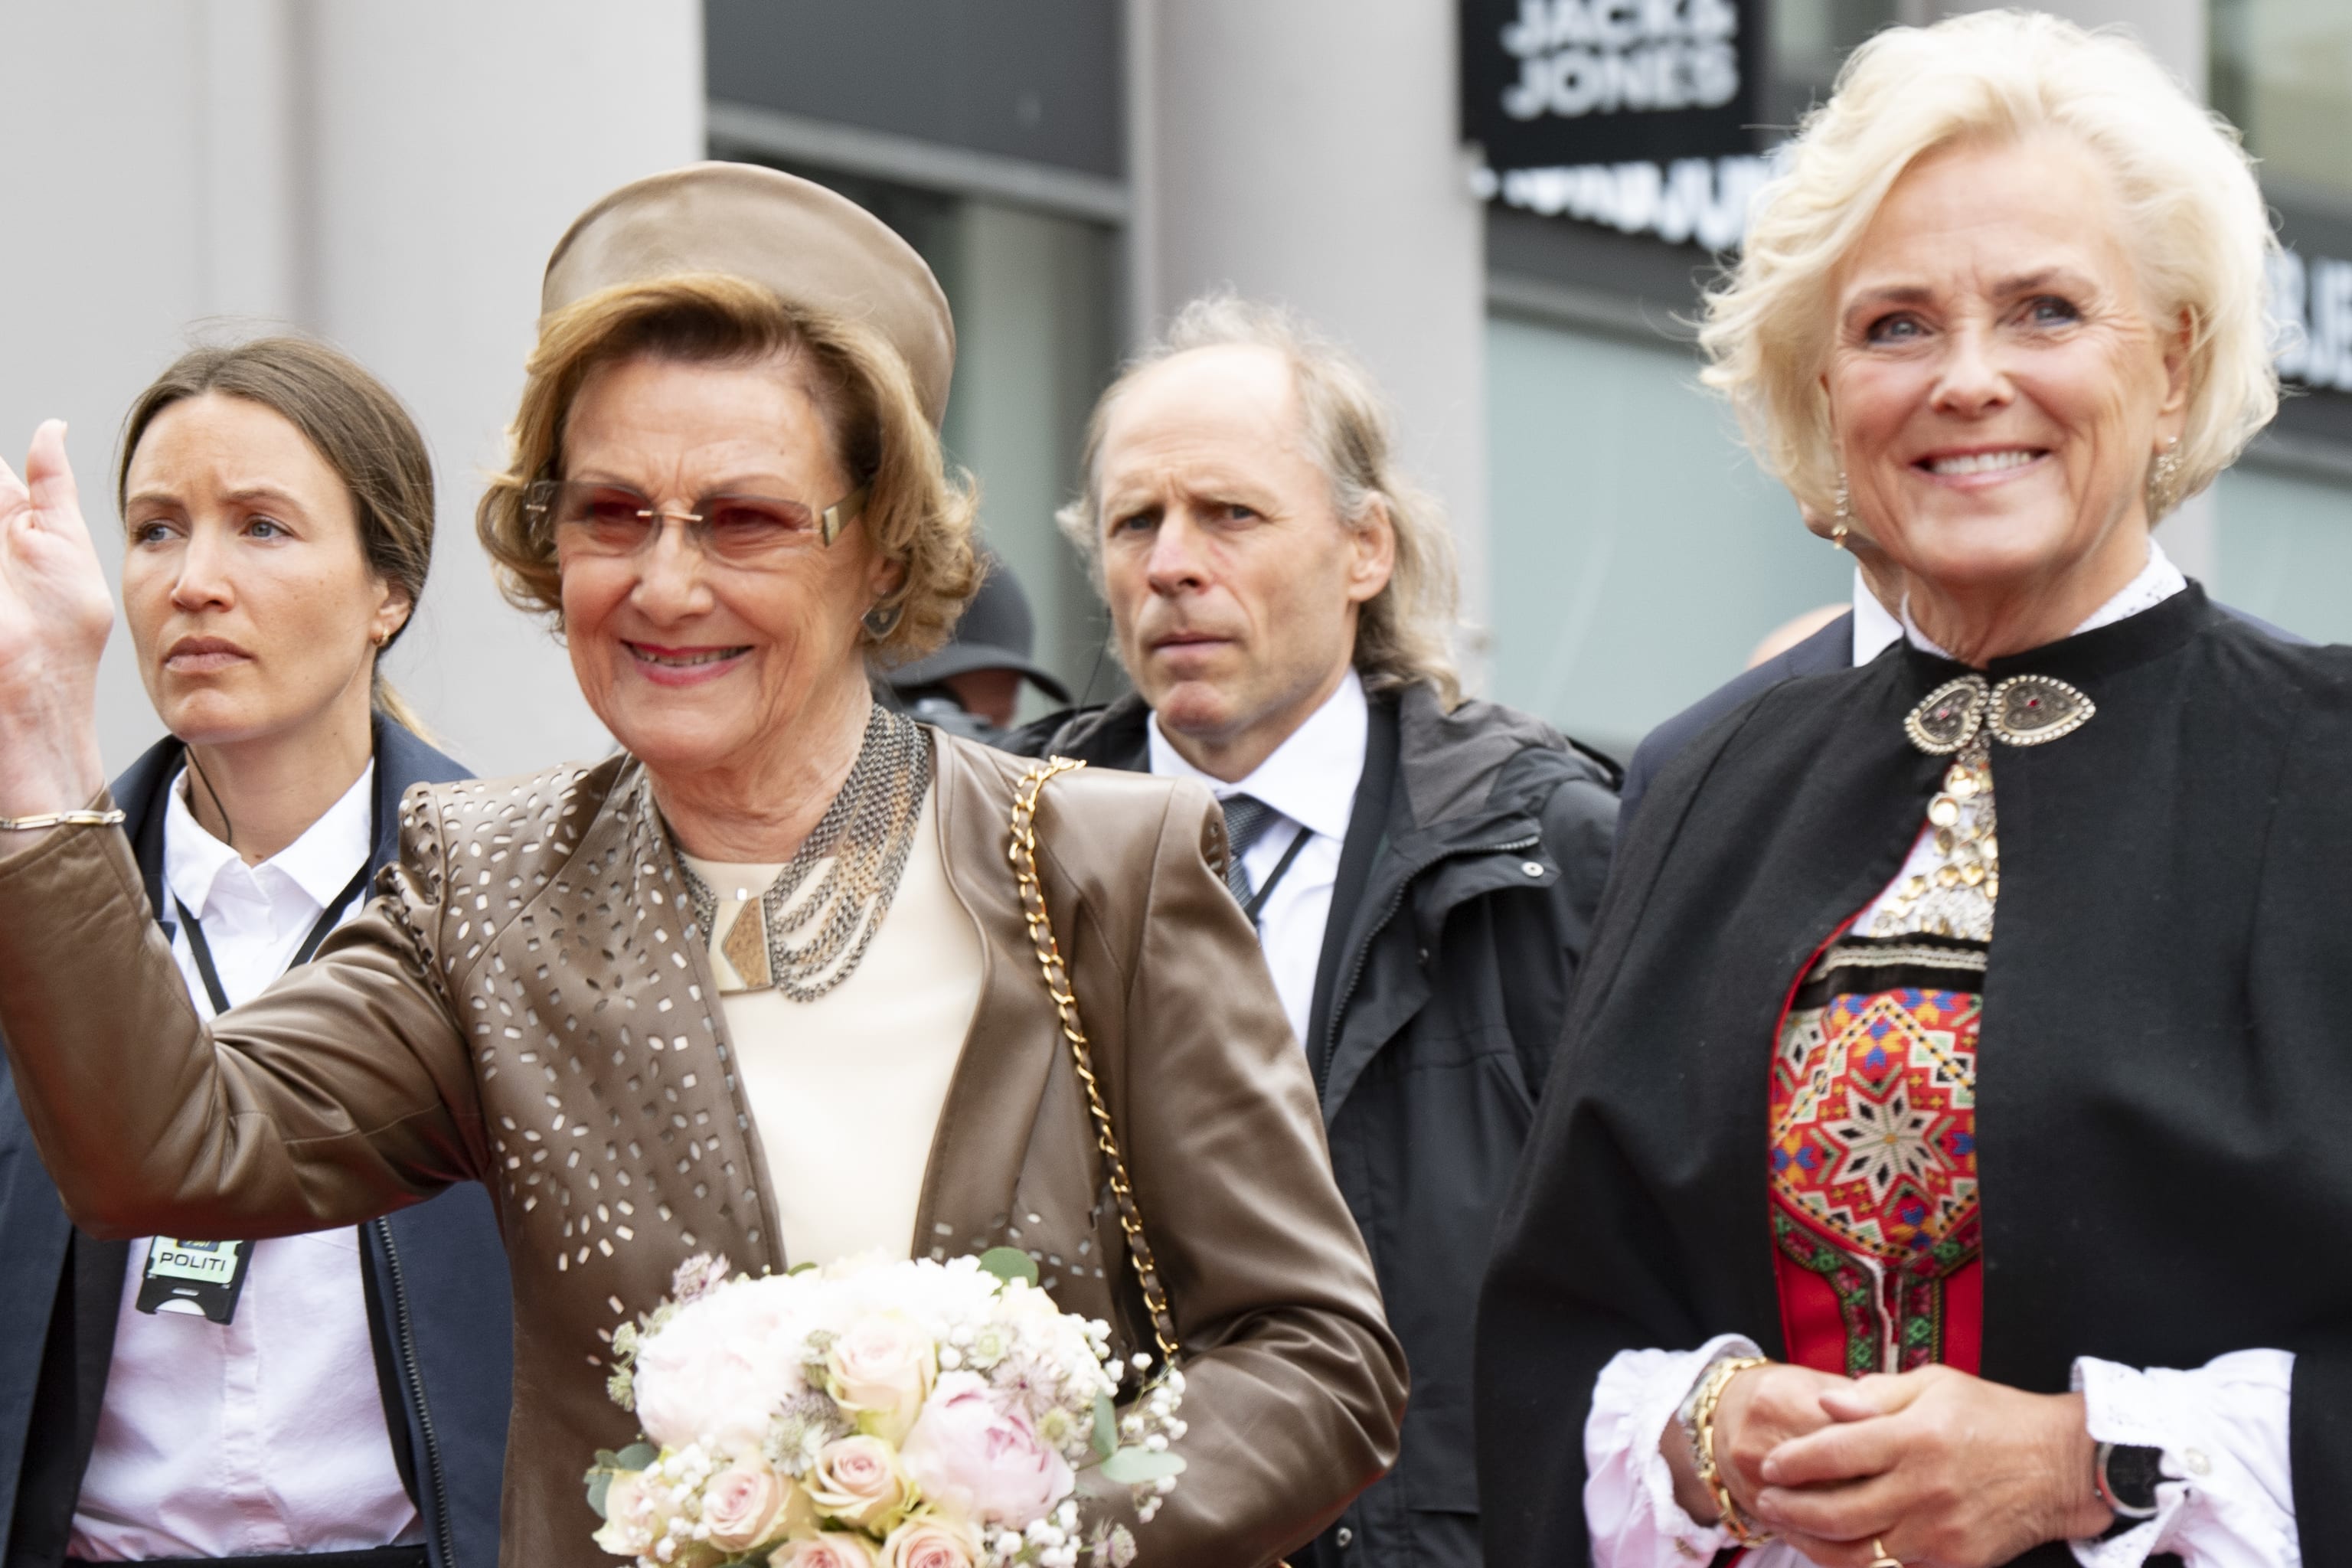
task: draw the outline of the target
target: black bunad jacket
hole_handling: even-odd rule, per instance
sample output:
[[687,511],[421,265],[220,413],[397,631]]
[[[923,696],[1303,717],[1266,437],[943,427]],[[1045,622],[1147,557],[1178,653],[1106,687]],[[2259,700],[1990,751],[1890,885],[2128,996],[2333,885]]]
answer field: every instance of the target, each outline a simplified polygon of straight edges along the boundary
[[[2352,1051],[2346,1048],[2344,976],[2352,973],[2352,839],[2342,804],[2352,766],[2352,650],[2291,646],[2214,605],[2194,584],[2153,609],[1989,665],[1987,681],[2029,673],[2068,682],[2096,705],[2090,722],[2042,744],[1994,746],[2002,888],[1986,979],[1975,1089],[1984,1273],[1981,1375],[2033,1393],[2065,1392],[2075,1357],[2179,1369],[2258,1346],[2294,1352],[2289,1458],[2304,1561],[2343,1563],[2352,1521],[2352,1272],[2331,1266],[2352,1225]],[[1744,1332],[1775,1358],[1786,1351],[1769,1217],[1769,1079],[1778,1022],[1810,957],[1898,873],[1948,762],[1906,739],[1906,717],[1963,668],[1899,643],[1865,666],[1780,682],[1709,726],[1665,765],[1626,836],[1560,1050],[1559,1090],[1547,1098],[1502,1226],[1478,1318],[1478,1432],[1487,1549],[1494,1568],[1588,1561],[1583,1436],[1597,1377],[1618,1352]],[[2065,1568],[2069,1549],[2048,1542],[2017,1561]]]
[[[499,1511],[511,1384],[511,1314],[506,1258],[485,1191],[468,1183],[361,1228],[362,1273],[385,1416],[400,1473],[421,1513],[433,1568],[488,1568],[498,1561]],[[93,1447],[129,1258],[128,1242],[94,1240],[72,1226],[34,1143],[4,1057],[0,1058],[0,1521],[6,1521],[5,1568],[55,1568],[65,1560],[74,1511]],[[467,770],[381,715],[374,723],[375,831],[370,873],[396,858],[399,798],[410,784],[466,779]],[[153,908],[162,907],[163,792],[179,769],[184,748],[169,738],[141,756],[112,785]]]
[[[1537,719],[1475,700],[1447,713],[1425,686],[1371,698],[1367,752],[1343,848],[1313,995],[1307,1044],[1339,1184],[1370,1250],[1391,1323],[1406,1350],[1413,1381],[1398,1464],[1306,1552],[1293,1556],[1297,1568],[1471,1568],[1480,1562],[1470,1411],[1470,1337],[1479,1279],[1519,1152],[1528,1135],[1608,868],[1616,812],[1616,765],[1579,749]],[[1055,715],[1013,735],[1012,749],[1140,772],[1148,767],[1147,708],[1132,695],[1107,708]]]
[[[1628,831],[1651,783],[1672,760],[1719,720],[1739,710],[1759,694],[1788,680],[1851,668],[1854,620],[1850,610],[1776,656],[1748,669],[1686,709],[1658,724],[1642,740],[1628,763],[1621,793],[1620,834]],[[2305,638],[2228,605],[2216,604],[2215,610],[2289,646],[2308,646]]]

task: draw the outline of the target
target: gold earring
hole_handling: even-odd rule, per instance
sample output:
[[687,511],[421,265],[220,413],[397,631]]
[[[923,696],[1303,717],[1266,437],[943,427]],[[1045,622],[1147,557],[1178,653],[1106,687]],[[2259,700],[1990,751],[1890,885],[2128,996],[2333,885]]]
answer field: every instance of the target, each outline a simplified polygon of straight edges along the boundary
[[1844,552],[1853,519],[1850,487],[1847,476],[1843,469],[1839,472],[1838,484],[1834,499],[1834,509],[1831,539],[1833,549]]
[[2182,458],[2179,449],[2179,437],[2175,437],[2152,461],[2146,483],[2148,521],[2153,523],[2169,513],[2180,501]]

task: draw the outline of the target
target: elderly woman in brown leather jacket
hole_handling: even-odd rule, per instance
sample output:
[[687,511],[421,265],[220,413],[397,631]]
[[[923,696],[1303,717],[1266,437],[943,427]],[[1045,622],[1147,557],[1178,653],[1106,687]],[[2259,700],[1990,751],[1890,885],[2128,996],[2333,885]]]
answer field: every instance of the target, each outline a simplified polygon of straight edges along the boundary
[[[361,1221],[469,1179],[490,1187],[507,1241],[519,1327],[502,1556],[509,1565],[581,1559],[594,1524],[579,1481],[589,1457],[634,1435],[603,1390],[613,1331],[657,1301],[680,1260],[707,1251],[752,1273],[864,1251],[940,1258],[1007,1244],[1029,1250],[1064,1308],[1110,1321],[1129,1350],[1154,1338],[1089,1127],[1086,1097],[1034,952],[1005,847],[1023,763],[890,715],[870,700],[867,666],[934,645],[973,585],[970,495],[944,477],[936,436],[954,349],[946,305],[924,264],[876,219],[816,186],[742,165],[699,165],[625,187],[587,213],[556,249],[509,467],[482,502],[479,530],[514,601],[557,620],[585,696],[624,748],[602,765],[412,791],[402,805],[403,855],[370,910],[263,997],[205,1026],[192,1014],[121,835],[109,828],[93,728],[94,674],[111,614],[55,425],[37,435],[25,484],[0,468],[0,1021],[26,1114],[74,1217],[93,1232],[260,1237]],[[1035,820],[1038,871],[1186,1360],[1189,1479],[1140,1538],[1153,1564],[1257,1564],[1311,1537],[1393,1458],[1405,1377],[1360,1238],[1327,1171],[1312,1089],[1248,928],[1221,881],[1222,824],[1204,792],[1145,777],[1075,773],[1045,785]]]

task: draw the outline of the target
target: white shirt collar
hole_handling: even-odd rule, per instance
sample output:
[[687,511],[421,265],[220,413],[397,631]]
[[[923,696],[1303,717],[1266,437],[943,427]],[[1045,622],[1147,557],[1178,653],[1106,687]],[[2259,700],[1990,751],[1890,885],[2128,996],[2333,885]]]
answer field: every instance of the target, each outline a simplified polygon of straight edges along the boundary
[[1337,839],[1345,837],[1365,758],[1369,727],[1368,703],[1360,677],[1351,668],[1333,693],[1253,772],[1242,780],[1229,784],[1202,772],[1185,760],[1165,738],[1155,712],[1147,729],[1150,772],[1157,775],[1194,778],[1207,785],[1219,799],[1236,794],[1249,795],[1316,834]]
[[1856,668],[1866,664],[1905,635],[1904,626],[1872,592],[1859,566],[1853,574],[1853,599],[1852,660]]
[[372,837],[374,762],[371,760],[353,784],[302,835],[268,860],[248,869],[236,851],[197,823],[186,803],[187,772],[184,765],[167,789],[163,856],[165,889],[200,918],[205,915],[225,874],[234,869],[250,875],[248,887],[273,889],[282,897],[289,889],[309,900],[310,917],[323,911],[369,858],[373,847]]
[[[2149,539],[2147,559],[2137,574],[2069,633],[2073,637],[2120,621],[2153,607],[2187,588],[2187,578],[2170,560],[2158,542]],[[1904,632],[1914,647],[1948,659],[1954,657],[1926,636],[1912,619],[1907,591],[1903,604],[1902,625]]]

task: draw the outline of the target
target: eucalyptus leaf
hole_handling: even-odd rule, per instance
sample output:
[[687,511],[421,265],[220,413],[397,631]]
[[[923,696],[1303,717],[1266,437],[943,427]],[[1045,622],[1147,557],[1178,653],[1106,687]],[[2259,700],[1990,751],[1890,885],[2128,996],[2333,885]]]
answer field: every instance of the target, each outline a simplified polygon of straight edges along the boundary
[[1021,1249],[1006,1247],[993,1247],[981,1255],[979,1261],[982,1268],[1007,1283],[1020,1279],[1034,1287],[1039,1282],[1039,1273],[1035,1261]]
[[1093,1447],[1097,1459],[1108,1460],[1117,1451],[1116,1412],[1112,1400],[1108,1394],[1097,1394],[1094,1408]]
[[614,1455],[616,1468],[623,1471],[641,1471],[650,1468],[659,1458],[658,1450],[651,1445],[643,1441],[630,1445]]
[[1185,1460],[1172,1453],[1129,1447],[1118,1449],[1101,1465],[1100,1473],[1107,1480],[1130,1485],[1146,1484],[1183,1473],[1186,1468]]
[[600,1519],[607,1518],[606,1501],[614,1472],[600,1469],[590,1473],[587,1487],[587,1503]]

